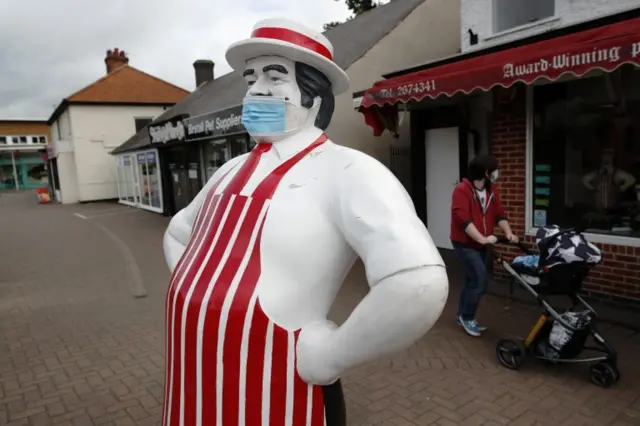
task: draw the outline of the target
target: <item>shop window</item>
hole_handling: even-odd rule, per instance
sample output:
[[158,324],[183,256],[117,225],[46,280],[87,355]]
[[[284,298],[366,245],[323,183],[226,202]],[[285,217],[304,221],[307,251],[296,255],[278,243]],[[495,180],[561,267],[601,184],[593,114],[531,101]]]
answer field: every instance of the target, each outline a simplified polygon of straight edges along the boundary
[[141,152],[136,155],[141,188],[141,194],[140,203],[145,206],[157,208],[161,207],[160,179],[156,153],[153,151],[148,151],[144,152]]
[[588,232],[630,237],[640,237],[640,79],[632,69],[622,68],[615,73],[593,78],[585,78],[561,84],[551,84],[534,88],[533,168],[532,173],[533,184],[532,215],[534,227],[550,224],[557,224],[563,227],[585,226]]
[[210,141],[203,146],[203,154],[205,169],[205,177],[207,182],[219,168],[230,159],[229,149],[227,145],[227,139],[217,139],[219,140]]
[[232,158],[249,152],[251,148],[249,143],[250,139],[248,135],[244,134],[230,138],[229,139],[231,155]]
[[552,17],[555,15],[555,0],[493,0],[494,33],[497,33]]
[[120,200],[132,203],[136,203],[138,196],[136,175],[133,162],[131,155],[124,155],[119,158],[118,167],[118,182],[120,190]]
[[153,118],[135,118],[135,125],[136,133],[143,129],[150,124],[153,120]]
[[27,185],[32,187],[41,186],[45,186],[48,181],[48,174],[44,164],[40,163],[41,164],[30,164],[26,165]]

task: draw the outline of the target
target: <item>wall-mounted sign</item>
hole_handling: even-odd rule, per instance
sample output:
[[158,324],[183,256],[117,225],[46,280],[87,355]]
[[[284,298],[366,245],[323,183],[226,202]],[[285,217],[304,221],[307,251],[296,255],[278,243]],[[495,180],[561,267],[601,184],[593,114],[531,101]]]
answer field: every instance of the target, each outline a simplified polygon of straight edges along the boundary
[[151,164],[155,164],[156,163],[156,159],[155,152],[142,152],[137,154],[136,159],[138,164],[144,164],[146,163]]
[[246,132],[241,120],[242,112],[242,106],[238,105],[227,109],[185,119],[183,122],[186,134],[184,138],[188,141],[221,137],[234,134]]
[[148,128],[150,140],[152,144],[161,143],[165,143],[175,141],[181,141],[185,139],[185,131],[184,126],[181,120],[182,117],[177,117],[175,118],[163,123],[152,125]]
[[123,156],[122,159],[122,164],[125,166],[129,166],[131,164],[131,160],[129,156]]

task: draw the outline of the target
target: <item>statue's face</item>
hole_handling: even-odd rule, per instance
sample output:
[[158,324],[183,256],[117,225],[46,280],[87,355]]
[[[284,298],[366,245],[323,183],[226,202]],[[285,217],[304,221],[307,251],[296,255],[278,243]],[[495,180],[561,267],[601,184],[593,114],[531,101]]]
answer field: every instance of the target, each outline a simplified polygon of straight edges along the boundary
[[285,58],[273,56],[265,56],[248,60],[243,75],[248,85],[247,96],[273,96],[287,98],[290,103],[296,106],[300,106],[301,94],[296,80],[295,65],[293,61]]
[[317,106],[310,109],[301,106],[301,93],[296,80],[296,69],[294,61],[286,58],[274,56],[262,56],[247,61],[243,76],[248,85],[246,97],[269,97],[281,99],[284,104],[284,123],[283,130],[277,134],[273,133],[267,135],[261,134],[253,134],[248,126],[249,133],[259,139],[273,142],[284,139],[303,129],[313,125],[317,111]]

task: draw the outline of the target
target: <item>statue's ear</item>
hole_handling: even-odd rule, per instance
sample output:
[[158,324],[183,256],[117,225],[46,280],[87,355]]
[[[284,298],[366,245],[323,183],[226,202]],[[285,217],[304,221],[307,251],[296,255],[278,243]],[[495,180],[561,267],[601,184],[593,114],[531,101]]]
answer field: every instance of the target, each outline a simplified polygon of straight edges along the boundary
[[312,110],[317,113],[319,111],[322,101],[322,100],[320,96],[316,96],[313,101]]

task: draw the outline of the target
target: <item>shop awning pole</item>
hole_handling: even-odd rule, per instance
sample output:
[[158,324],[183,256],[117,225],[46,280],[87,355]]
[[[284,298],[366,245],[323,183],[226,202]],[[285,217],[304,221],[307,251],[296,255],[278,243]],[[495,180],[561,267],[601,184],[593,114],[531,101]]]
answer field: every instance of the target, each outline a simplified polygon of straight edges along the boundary
[[19,190],[20,186],[19,188],[18,176],[15,158],[15,151],[12,151],[11,154],[13,170],[14,179],[15,185],[15,189],[18,190]]

